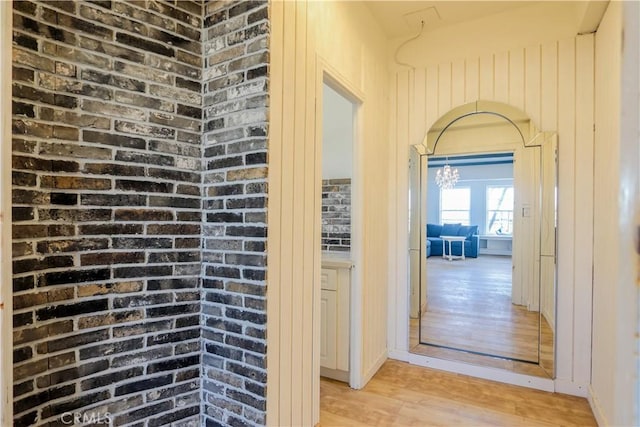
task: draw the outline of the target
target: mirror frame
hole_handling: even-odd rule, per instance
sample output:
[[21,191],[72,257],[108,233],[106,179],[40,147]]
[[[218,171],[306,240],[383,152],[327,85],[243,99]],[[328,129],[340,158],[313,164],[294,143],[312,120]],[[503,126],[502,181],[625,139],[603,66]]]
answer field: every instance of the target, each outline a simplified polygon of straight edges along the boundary
[[[558,244],[557,213],[558,165],[557,132],[541,132],[533,123],[529,116],[521,110],[508,104],[492,101],[480,101],[480,100],[453,108],[442,116],[431,125],[421,144],[416,144],[411,147],[420,156],[428,156],[436,154],[437,145],[444,133],[458,121],[467,117],[482,114],[498,116],[512,124],[520,134],[524,148],[540,146],[540,180],[538,189],[540,228],[538,229],[540,249],[538,256],[538,306],[539,316],[542,317],[542,268],[543,259],[546,263],[553,260],[553,277],[544,276],[552,280],[553,312],[554,325],[552,329],[553,334],[551,355],[546,348],[547,360],[543,360],[542,320],[539,321],[538,334],[538,364],[549,378],[555,378],[557,339],[557,330],[555,319],[557,319],[557,250]],[[543,170],[548,167],[552,159],[553,179],[545,181]],[[543,189],[544,184],[553,186],[553,197],[545,196]],[[547,224],[546,231],[551,223],[553,232],[545,232],[542,227],[543,222]],[[412,271],[410,267],[408,286],[411,294]],[[409,344],[410,353],[414,350],[411,338]],[[418,340],[417,345],[425,345]],[[421,289],[422,285],[417,286]]]

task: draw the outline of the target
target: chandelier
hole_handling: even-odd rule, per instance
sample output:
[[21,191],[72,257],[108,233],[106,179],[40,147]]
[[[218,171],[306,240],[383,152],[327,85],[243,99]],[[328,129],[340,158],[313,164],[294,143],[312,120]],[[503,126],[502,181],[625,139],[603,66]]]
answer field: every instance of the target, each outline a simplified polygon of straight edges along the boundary
[[458,181],[459,177],[459,173],[457,168],[451,168],[446,161],[443,168],[437,170],[435,180],[438,186],[442,189],[452,189]]

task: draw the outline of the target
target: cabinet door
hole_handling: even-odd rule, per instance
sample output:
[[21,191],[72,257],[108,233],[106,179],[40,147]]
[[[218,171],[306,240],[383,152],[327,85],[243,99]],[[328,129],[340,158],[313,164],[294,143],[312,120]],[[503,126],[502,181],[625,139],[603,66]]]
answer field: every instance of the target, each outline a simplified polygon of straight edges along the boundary
[[324,368],[336,369],[337,365],[337,292],[329,290],[321,290],[321,329],[320,364]]

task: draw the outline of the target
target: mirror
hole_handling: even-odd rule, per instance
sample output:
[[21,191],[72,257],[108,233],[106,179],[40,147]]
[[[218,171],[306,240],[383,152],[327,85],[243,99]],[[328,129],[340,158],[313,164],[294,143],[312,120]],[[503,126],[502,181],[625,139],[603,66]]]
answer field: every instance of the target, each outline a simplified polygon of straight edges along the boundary
[[[481,101],[459,107],[446,114],[433,125],[422,144],[412,146],[410,160],[410,215],[409,234],[411,351],[430,356],[511,370],[516,372],[553,378],[556,298],[557,134],[547,132],[539,132],[524,113],[506,104]],[[458,172],[458,180],[451,186],[437,184],[435,176],[447,167]]]

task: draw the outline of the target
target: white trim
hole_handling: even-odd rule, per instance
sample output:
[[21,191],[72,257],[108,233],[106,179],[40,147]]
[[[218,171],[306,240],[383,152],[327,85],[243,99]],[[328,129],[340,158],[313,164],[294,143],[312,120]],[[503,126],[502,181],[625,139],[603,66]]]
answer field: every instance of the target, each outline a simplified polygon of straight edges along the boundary
[[[362,177],[364,168],[363,161],[363,144],[361,140],[363,133],[363,112],[364,94],[352,84],[337,70],[331,66],[327,60],[317,54],[317,92],[316,97],[319,101],[316,106],[316,117],[318,141],[322,141],[322,88],[325,83],[354,105],[353,165],[351,184],[351,257],[353,264],[351,271],[350,304],[349,385],[356,390],[365,385],[362,369],[363,351],[363,311],[362,307],[363,293],[360,270],[364,266],[362,244],[364,236],[362,226],[364,184]],[[316,156],[316,167],[322,170],[322,156]],[[319,345],[320,337],[318,333],[314,340]],[[317,215],[322,215],[318,210]]]
[[411,353],[408,352],[403,350],[389,350],[388,353],[388,358],[391,359],[400,361],[404,362],[408,362]]
[[0,139],[2,143],[2,150],[0,154],[0,194],[1,201],[0,210],[1,238],[0,257],[1,261],[0,294],[0,300],[5,308],[1,310],[0,323],[0,352],[4,355],[0,372],[0,410],[1,414],[0,425],[12,425],[13,417],[13,408],[12,404],[13,396],[12,385],[13,381],[12,360],[12,279],[11,246],[11,125],[12,43],[12,2],[0,2],[0,26],[2,30],[0,37],[0,92],[1,106]]
[[555,379],[555,391],[559,393],[571,395],[581,397],[588,397],[588,393],[589,385],[572,382],[568,380],[562,379]]
[[611,425],[607,421],[598,398],[594,393],[593,387],[589,386],[588,389],[587,399],[592,410],[593,414],[599,427],[603,427]]
[[495,368],[490,368],[458,362],[446,360],[415,354],[409,354],[408,362],[415,365],[461,374],[493,381],[536,389],[551,392],[555,391],[554,381],[550,379],[539,377],[515,373]]

